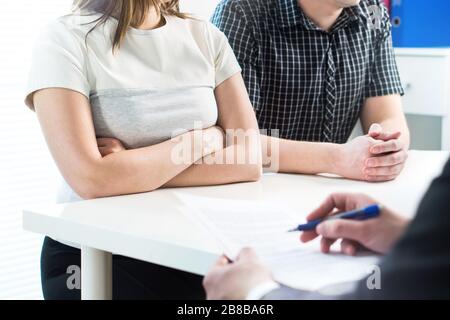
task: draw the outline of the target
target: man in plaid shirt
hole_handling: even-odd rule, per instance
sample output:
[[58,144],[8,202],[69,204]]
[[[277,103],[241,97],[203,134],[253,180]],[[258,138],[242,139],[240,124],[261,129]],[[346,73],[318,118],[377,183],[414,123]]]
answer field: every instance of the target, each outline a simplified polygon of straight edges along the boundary
[[[282,172],[315,174],[322,173],[334,173],[347,178],[370,181],[388,181],[396,178],[403,168],[409,145],[409,132],[403,112],[400,97],[403,93],[393,51],[390,24],[386,8],[377,0],[223,0],[218,6],[212,19],[214,24],[226,34],[243,69],[243,74],[261,129],[278,131],[279,137],[263,135],[264,157],[266,163],[277,154],[279,161],[278,170]],[[366,134],[347,142],[359,118]]]

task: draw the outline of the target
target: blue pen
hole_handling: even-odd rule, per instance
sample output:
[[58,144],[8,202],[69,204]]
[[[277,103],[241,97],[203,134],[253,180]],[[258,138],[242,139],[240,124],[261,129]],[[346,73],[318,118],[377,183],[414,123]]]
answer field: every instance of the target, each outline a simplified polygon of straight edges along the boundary
[[375,218],[379,216],[383,206],[377,205],[372,205],[365,208],[350,211],[341,213],[321,219],[313,220],[305,224],[298,225],[297,227],[293,229],[288,231],[289,232],[304,231],[308,231],[315,230],[317,226],[321,223],[325,221],[339,219],[364,220]]

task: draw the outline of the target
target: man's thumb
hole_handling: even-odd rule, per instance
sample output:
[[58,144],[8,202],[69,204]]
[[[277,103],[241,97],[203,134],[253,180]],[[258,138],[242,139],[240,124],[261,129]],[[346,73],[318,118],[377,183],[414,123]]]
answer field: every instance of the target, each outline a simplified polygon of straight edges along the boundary
[[375,123],[371,125],[368,133],[371,137],[375,137],[381,134],[382,132],[382,126],[379,124],[377,123]]

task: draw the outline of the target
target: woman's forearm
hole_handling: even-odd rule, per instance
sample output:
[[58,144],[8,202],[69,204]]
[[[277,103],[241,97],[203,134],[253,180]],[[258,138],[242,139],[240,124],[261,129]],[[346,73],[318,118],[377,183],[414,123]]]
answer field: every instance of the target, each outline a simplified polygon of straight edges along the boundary
[[205,133],[201,131],[193,131],[159,144],[144,148],[129,150],[111,154],[98,161],[90,170],[90,176],[88,181],[83,182],[84,198],[95,198],[127,194],[152,191],[159,188],[178,175],[193,165],[193,164],[216,150],[219,150],[219,146],[209,146],[209,148],[204,148],[205,142],[203,138]]
[[176,187],[205,186],[218,185],[242,182],[251,182],[256,181],[260,178],[262,171],[261,157],[259,155],[259,149],[257,145],[248,147],[241,145],[233,145],[201,159],[201,163],[196,163],[166,183],[163,187]]
[[225,130],[227,138],[227,147],[222,150],[204,158],[202,162],[193,165],[166,183],[165,187],[205,186],[258,180],[262,173],[261,144],[257,121],[246,90],[245,84],[239,72],[216,87],[215,92],[219,115],[217,124]]
[[340,145],[328,143],[320,143],[297,141],[283,139],[261,135],[263,165],[266,170],[274,172],[293,173],[307,174],[334,173],[336,170],[336,158],[340,150]]

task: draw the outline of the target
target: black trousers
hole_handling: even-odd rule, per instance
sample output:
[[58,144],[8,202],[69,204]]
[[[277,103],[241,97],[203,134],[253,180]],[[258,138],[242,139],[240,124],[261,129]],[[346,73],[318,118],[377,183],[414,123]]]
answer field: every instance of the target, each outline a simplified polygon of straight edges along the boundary
[[[205,294],[202,284],[202,277],[192,274],[121,256],[113,255],[113,299],[122,300],[161,300],[173,300],[177,299],[184,300],[194,300],[205,299]],[[81,300],[81,290],[67,283],[73,283],[70,278],[73,274],[73,267],[80,269],[81,263],[81,254],[80,250],[63,244],[46,237],[44,241],[41,256],[41,279],[44,298],[48,300]]]

